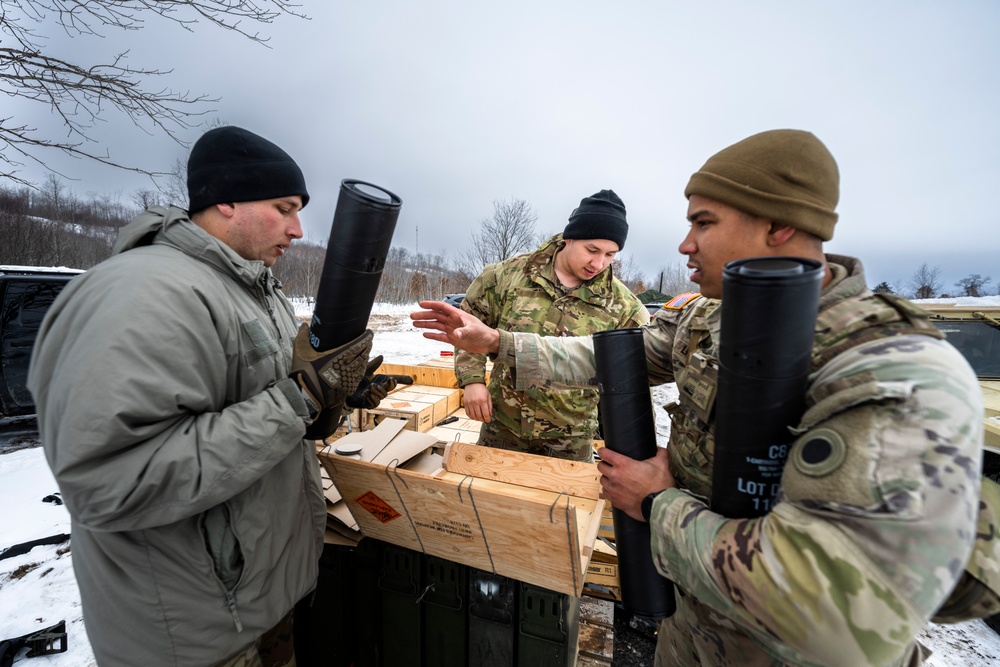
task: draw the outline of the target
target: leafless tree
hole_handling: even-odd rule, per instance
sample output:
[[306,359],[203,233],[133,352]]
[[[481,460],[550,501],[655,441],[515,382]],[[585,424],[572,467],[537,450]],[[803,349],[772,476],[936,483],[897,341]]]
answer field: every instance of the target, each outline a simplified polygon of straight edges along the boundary
[[700,288],[689,280],[690,271],[686,266],[685,262],[678,260],[669,264],[661,266],[655,280],[649,283],[648,287],[652,288],[671,297],[686,292],[698,292]]
[[464,254],[464,268],[470,273],[478,275],[486,265],[498,262],[533,248],[535,244],[535,226],[537,215],[526,200],[513,199],[493,202],[494,210],[492,217],[480,220],[480,232],[472,235],[471,246]]
[[200,21],[241,34],[262,45],[268,40],[248,26],[270,23],[283,14],[305,17],[297,12],[298,5],[286,0],[20,0],[0,2],[0,34],[8,36],[0,42],[0,93],[47,107],[63,121],[68,135],[60,140],[42,136],[38,129],[12,115],[0,115],[0,176],[25,185],[32,185],[17,175],[26,162],[36,163],[53,172],[46,159],[54,151],[155,177],[163,174],[124,163],[99,146],[90,134],[109,108],[116,108],[147,134],[162,132],[182,144],[178,132],[192,125],[193,119],[210,111],[204,107],[215,100],[206,95],[175,91],[152,82],[171,71],[128,64],[128,51],[106,56],[106,62],[72,62],[49,55],[45,34],[60,30],[76,38],[103,38],[110,32],[143,29],[149,15],[157,15],[191,32]]
[[960,287],[963,291],[965,296],[978,297],[985,295],[986,286],[991,282],[991,277],[984,277],[979,274],[970,274],[970,275],[955,282],[955,286]]
[[937,267],[930,267],[925,261],[915,272],[909,281],[909,285],[913,293],[913,298],[921,299],[928,298],[934,298],[940,291],[942,287],[942,283],[940,275],[942,271]]
[[618,253],[612,263],[612,268],[613,274],[633,292],[642,292],[645,288],[645,282],[641,270],[636,264],[633,256],[630,255],[624,256]]
[[312,299],[316,296],[326,256],[326,249],[325,245],[305,239],[293,243],[284,257],[273,266],[274,274],[283,285],[284,292],[289,296],[304,297]]
[[177,159],[167,177],[158,181],[159,190],[163,193],[166,202],[172,205],[184,208],[188,206],[187,175],[186,171],[187,167],[185,161]]
[[146,210],[152,206],[163,204],[163,195],[159,191],[151,189],[137,189],[132,195],[132,200],[141,210]]

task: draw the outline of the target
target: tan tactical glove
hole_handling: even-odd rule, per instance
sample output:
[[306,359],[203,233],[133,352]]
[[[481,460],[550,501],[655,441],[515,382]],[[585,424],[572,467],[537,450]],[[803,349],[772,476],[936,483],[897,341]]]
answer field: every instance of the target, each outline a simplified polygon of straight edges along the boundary
[[[309,326],[303,323],[294,341],[291,377],[299,386],[315,423],[333,424],[331,431],[336,428],[344,406],[345,399],[355,391],[366,373],[369,354],[372,348],[373,334],[371,330],[367,330],[356,339],[329,351],[315,352],[309,341]],[[307,429],[306,437],[317,439],[325,437],[331,433],[316,434]]]

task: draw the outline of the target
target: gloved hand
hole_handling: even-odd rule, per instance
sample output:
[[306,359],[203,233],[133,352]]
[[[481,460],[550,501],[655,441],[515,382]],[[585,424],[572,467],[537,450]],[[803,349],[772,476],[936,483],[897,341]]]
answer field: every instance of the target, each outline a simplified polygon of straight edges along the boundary
[[350,408],[357,408],[374,409],[397,385],[397,381],[393,376],[381,374],[373,375],[382,363],[383,359],[382,355],[378,355],[369,361],[364,377],[353,394],[346,399],[345,404]]
[[368,364],[368,356],[372,348],[373,332],[369,329],[352,341],[328,351],[316,352],[309,341],[309,326],[304,323],[300,328],[293,346],[292,370],[289,375],[299,386],[315,422],[321,412],[327,411],[327,422],[339,420],[346,398],[361,382],[365,375]]

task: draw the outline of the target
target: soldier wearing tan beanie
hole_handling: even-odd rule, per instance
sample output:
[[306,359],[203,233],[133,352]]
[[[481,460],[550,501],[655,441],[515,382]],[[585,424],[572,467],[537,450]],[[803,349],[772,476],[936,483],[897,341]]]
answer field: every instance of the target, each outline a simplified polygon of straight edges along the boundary
[[[678,400],[665,408],[670,419],[669,447],[642,461],[604,447],[598,467],[604,499],[634,519],[649,522],[652,557],[658,573],[674,582],[676,613],[660,621],[654,665],[677,667],[773,667],[777,665],[841,665],[855,667],[913,667],[925,657],[915,637],[931,618],[952,622],[989,614],[989,606],[972,599],[1000,603],[1000,577],[978,564],[997,561],[1000,544],[994,530],[977,530],[976,525],[995,525],[977,472],[982,453],[982,400],[974,372],[919,309],[901,299],[871,293],[859,259],[823,252],[823,242],[832,239],[839,193],[839,169],[826,147],[809,132],[781,129],[753,135],[714,154],[692,175],[686,189],[690,227],[678,247],[702,293],[677,295],[641,328],[650,385],[677,383]],[[825,268],[801,421],[788,427],[797,437],[789,447],[774,502],[760,518],[724,517],[711,508],[713,468],[726,462],[716,458],[716,407],[723,270],[728,261],[764,256],[793,256],[816,260]],[[585,387],[597,383],[593,344],[586,337],[548,337],[494,330],[447,305],[422,302],[429,310],[411,315],[417,326],[439,332],[424,335],[479,353],[494,354],[514,370],[518,389],[546,386]]]
[[716,153],[691,177],[685,191],[685,196],[701,195],[728,205],[741,211],[800,229],[827,241],[831,240],[838,216],[835,211],[839,198],[839,172],[836,162],[824,144],[811,133],[799,130],[781,129],[756,134]]

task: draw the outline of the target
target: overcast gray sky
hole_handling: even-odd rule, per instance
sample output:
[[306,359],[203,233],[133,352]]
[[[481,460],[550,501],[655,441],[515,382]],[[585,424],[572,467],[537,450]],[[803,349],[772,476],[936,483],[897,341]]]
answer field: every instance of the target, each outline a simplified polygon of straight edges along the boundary
[[[941,268],[946,291],[970,272],[992,276],[991,292],[1000,284],[1000,236],[995,198],[1000,183],[1000,4],[994,0],[877,0],[728,2],[507,0],[503,3],[306,0],[302,9],[312,20],[286,16],[261,30],[271,37],[269,49],[204,24],[190,35],[168,21],[150,18],[145,29],[125,35],[107,32],[105,39],[67,38],[51,27],[53,52],[101,61],[127,47],[132,65],[174,70],[161,82],[171,88],[221,97],[206,118],[243,126],[280,144],[302,165],[312,197],[303,217],[309,239],[326,241],[341,179],[354,177],[386,187],[404,200],[393,245],[457,258],[496,199],[525,198],[539,214],[539,231],[560,232],[579,199],[605,187],[616,190],[627,206],[630,231],[625,250],[649,274],[680,259],[676,249],[687,228],[683,188],[691,174],[715,151],[761,130],[785,127],[811,130],[830,147],[842,171],[840,222],[828,250],[864,258],[870,286],[882,280],[906,283],[922,262]],[[95,135],[116,158],[167,170],[188,151],[163,137],[151,137],[109,112]],[[55,160],[77,193],[131,191],[150,186],[147,179],[90,164]],[[21,173],[40,182],[44,174],[28,170]],[[196,127],[185,135],[192,142],[203,130]],[[34,109],[32,121],[49,122]]]

